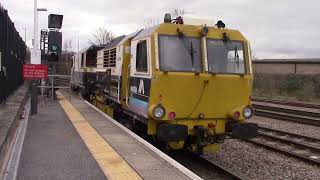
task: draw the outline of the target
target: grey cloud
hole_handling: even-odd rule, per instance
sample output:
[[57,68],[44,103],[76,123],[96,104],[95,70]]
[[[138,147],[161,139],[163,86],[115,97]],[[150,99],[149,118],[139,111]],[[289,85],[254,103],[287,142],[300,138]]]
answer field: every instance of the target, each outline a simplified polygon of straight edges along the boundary
[[[250,41],[256,57],[263,58],[277,58],[286,57],[290,58],[303,57],[320,57],[320,49],[319,45],[320,37],[319,33],[320,29],[318,8],[320,4],[317,0],[302,1],[298,0],[284,0],[280,1],[276,0],[263,1],[245,0],[214,1],[210,0],[173,0],[169,1],[147,0],[93,0],[89,1],[69,0],[38,0],[39,6],[48,8],[51,12],[64,14],[64,23],[63,27],[64,39],[73,40],[75,43],[80,35],[81,46],[84,47],[91,35],[91,32],[101,26],[106,26],[115,32],[116,36],[129,33],[143,27],[145,19],[158,19],[162,22],[163,14],[177,8],[185,9],[189,13],[212,17],[216,20],[222,19],[226,24],[228,28],[239,29],[247,38]],[[29,43],[32,36],[33,10],[33,0],[3,0],[3,4],[9,11],[10,15],[15,22],[20,31],[26,26],[28,30]],[[47,13],[40,16],[41,23],[40,28],[46,27]]]

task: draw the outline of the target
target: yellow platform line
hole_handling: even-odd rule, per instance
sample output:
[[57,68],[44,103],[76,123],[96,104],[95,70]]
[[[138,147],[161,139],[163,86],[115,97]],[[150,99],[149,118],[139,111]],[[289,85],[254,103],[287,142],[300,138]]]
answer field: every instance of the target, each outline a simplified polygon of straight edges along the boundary
[[58,94],[59,102],[77,131],[86,145],[93,156],[108,179],[117,180],[126,180],[130,179],[135,180],[142,179],[137,173],[137,172],[130,167],[127,163],[104,139],[90,124],[72,104],[60,93],[56,93]]

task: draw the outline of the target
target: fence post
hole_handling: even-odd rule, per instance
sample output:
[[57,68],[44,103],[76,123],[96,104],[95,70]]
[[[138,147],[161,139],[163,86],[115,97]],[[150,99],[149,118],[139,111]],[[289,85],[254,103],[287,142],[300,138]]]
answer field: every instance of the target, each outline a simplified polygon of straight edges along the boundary
[[38,91],[37,93],[38,88],[37,84],[37,80],[32,80],[31,87],[31,115],[33,115],[37,114],[37,99]]
[[53,81],[54,76],[51,76],[51,91],[52,95],[51,93],[52,97],[52,100],[54,100],[54,84],[53,86],[54,81],[54,79]]
[[[71,93],[72,93],[71,81],[69,85],[69,101],[71,102]],[[69,77],[70,78],[70,77]],[[70,79],[69,80],[70,80]]]

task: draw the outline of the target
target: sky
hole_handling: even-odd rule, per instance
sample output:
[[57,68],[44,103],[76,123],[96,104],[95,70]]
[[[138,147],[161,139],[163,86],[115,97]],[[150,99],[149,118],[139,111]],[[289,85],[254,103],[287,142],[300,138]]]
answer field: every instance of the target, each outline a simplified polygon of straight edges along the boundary
[[[89,39],[92,39],[92,33],[100,27],[104,27],[113,32],[116,36],[131,33],[144,27],[146,22],[156,19],[160,22],[162,21],[165,13],[174,11],[172,9],[184,9],[188,14],[211,17],[216,21],[221,20],[225,23],[227,28],[233,29],[237,29],[250,41],[254,56],[261,59],[266,58],[320,58],[320,1],[314,0],[303,1],[299,0],[270,0],[266,1],[248,0],[226,0],[222,1],[212,0],[104,0],[91,0],[87,1],[77,0],[38,0],[38,8],[47,8],[49,12],[39,12],[39,29],[47,29],[47,18],[50,13],[63,14],[64,18],[62,31],[64,41],[72,41],[73,50],[78,50],[78,37],[80,44],[79,49],[85,48],[88,44]],[[3,7],[8,10],[9,15],[23,39],[25,35],[25,27],[27,31],[27,44],[31,48],[33,33],[33,0],[0,0]]]

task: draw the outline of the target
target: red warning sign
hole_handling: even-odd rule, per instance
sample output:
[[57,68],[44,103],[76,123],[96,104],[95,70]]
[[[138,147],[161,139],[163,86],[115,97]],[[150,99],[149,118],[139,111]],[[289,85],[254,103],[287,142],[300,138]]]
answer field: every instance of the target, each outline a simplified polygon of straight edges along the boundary
[[48,67],[47,65],[35,64],[24,64],[23,67],[23,77],[25,80],[28,79],[47,79],[48,77]]

